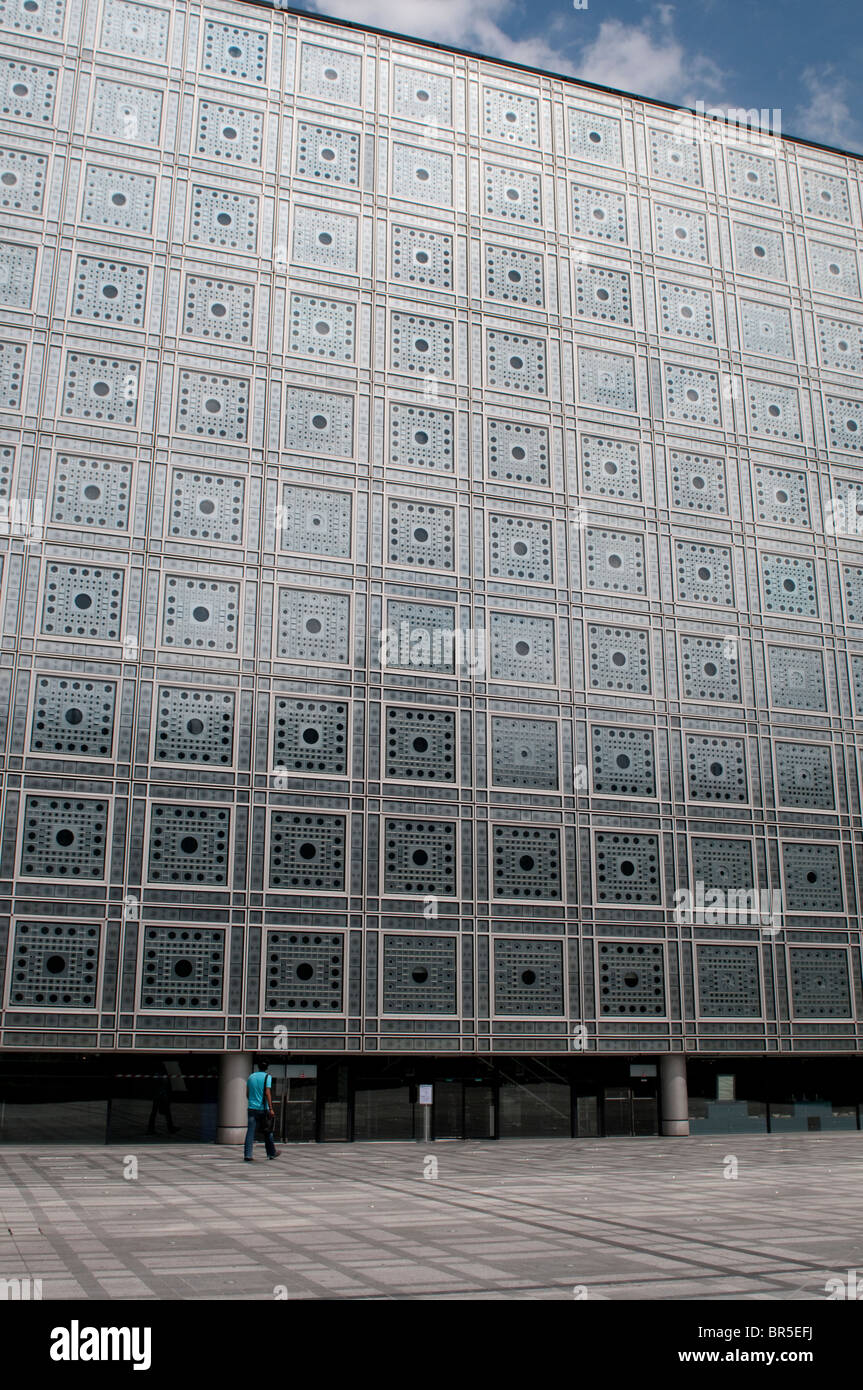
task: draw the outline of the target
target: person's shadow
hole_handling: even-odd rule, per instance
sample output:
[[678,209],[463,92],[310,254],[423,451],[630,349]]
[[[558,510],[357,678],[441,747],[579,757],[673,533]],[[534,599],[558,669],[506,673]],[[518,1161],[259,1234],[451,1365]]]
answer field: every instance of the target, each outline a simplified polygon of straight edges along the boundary
[[179,1131],[179,1126],[174,1125],[171,1110],[172,1091],[170,1079],[166,1072],[156,1079],[153,1101],[147,1128],[147,1135],[156,1135],[156,1121],[159,1114],[164,1116],[168,1133],[173,1134]]

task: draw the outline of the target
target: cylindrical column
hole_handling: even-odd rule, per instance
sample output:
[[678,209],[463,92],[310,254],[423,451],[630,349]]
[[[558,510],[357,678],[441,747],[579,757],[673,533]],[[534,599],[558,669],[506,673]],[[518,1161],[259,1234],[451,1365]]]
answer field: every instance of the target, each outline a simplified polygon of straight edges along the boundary
[[220,1056],[219,1073],[217,1135],[217,1143],[238,1145],[244,1142],[247,1130],[247,1102],[246,1081],[252,1070],[253,1056],[248,1052],[230,1052]]
[[661,1079],[662,1134],[669,1136],[689,1136],[688,1097],[686,1066],[686,1057],[682,1054],[668,1054],[661,1057],[660,1075]]

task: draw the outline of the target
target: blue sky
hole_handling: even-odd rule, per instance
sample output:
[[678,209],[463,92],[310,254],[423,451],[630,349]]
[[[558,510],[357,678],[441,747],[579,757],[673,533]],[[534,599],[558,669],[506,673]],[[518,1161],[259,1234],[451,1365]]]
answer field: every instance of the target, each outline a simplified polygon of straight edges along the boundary
[[574,9],[573,0],[288,0],[295,7],[517,61],[690,107],[701,101],[708,107],[780,108],[782,132],[856,151],[863,151],[863,8],[860,0],[687,0],[680,4],[650,3],[646,0],[587,0],[587,9]]

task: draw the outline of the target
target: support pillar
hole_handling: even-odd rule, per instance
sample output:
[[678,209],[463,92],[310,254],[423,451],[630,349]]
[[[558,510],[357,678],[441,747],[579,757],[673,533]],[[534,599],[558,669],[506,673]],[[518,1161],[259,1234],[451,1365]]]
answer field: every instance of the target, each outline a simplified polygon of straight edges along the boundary
[[669,1136],[689,1136],[688,1093],[685,1055],[678,1053],[662,1055],[660,1064],[661,1092],[662,1134]]
[[253,1054],[249,1052],[232,1052],[221,1055],[219,1062],[217,1144],[243,1144],[247,1129],[247,1101],[246,1082],[253,1068]]

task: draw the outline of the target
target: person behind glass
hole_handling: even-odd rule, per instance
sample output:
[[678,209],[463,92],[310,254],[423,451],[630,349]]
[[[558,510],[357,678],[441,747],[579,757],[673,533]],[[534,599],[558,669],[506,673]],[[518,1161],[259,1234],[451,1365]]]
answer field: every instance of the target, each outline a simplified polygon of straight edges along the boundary
[[[247,1079],[247,1107],[248,1125],[244,1148],[244,1161],[253,1162],[253,1149],[256,1127],[266,1117],[275,1115],[272,1100],[272,1079],[267,1070],[265,1062],[258,1061],[256,1070]],[[267,1158],[272,1159],[278,1156],[272,1132],[264,1126],[264,1136]]]

